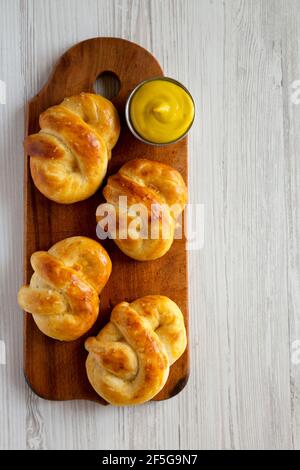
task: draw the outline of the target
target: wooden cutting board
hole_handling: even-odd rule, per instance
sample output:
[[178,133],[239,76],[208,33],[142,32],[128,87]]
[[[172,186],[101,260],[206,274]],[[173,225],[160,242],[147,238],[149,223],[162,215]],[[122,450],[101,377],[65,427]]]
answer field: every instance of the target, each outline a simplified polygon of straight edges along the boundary
[[[163,258],[150,262],[137,262],[125,256],[110,239],[102,242],[111,257],[113,268],[111,277],[100,296],[100,315],[94,327],[84,336],[78,340],[70,343],[55,341],[42,334],[36,326],[30,314],[25,313],[24,371],[27,382],[37,395],[46,399],[56,400],[86,399],[106,404],[95,392],[88,382],[85,370],[85,362],[87,355],[84,346],[85,337],[96,334],[109,319],[111,310],[117,303],[124,300],[130,301],[148,294],[162,294],[168,296],[178,304],[184,314],[187,328],[188,322],[187,254],[185,248],[185,240],[175,240],[171,249]],[[98,76],[105,72],[110,72],[116,75],[120,81],[120,91],[112,100],[120,115],[122,128],[120,139],[113,151],[108,174],[114,174],[126,161],[137,158],[145,158],[163,162],[176,168],[186,181],[188,164],[187,139],[166,147],[156,147],[143,144],[132,136],[125,123],[124,109],[127,96],[138,83],[147,78],[163,76],[162,70],[156,59],[145,49],[126,40],[115,38],[96,38],[81,42],[70,49],[60,58],[48,82],[42,89],[28,104],[26,135],[40,131],[38,121],[40,113],[50,106],[60,103],[65,97],[77,94],[83,91],[94,92],[93,85]],[[85,201],[70,205],[61,205],[48,200],[35,188],[30,175],[29,158],[25,154],[25,282],[29,283],[32,272],[30,261],[31,254],[38,250],[47,250],[56,242],[69,236],[84,235],[97,240],[95,214],[97,206],[103,201],[101,189],[92,197]],[[168,380],[163,390],[156,396],[155,400],[167,399],[179,393],[184,387],[188,379],[189,371],[189,354],[187,349],[183,356],[172,366]]]

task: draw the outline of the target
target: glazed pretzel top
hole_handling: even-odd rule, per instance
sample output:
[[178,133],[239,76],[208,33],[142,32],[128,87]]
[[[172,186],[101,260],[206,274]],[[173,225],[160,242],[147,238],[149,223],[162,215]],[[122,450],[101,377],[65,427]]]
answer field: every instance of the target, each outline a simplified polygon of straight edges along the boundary
[[112,103],[99,95],[87,93],[82,93],[79,95],[67,98],[60,104],[49,108],[40,115],[39,123],[41,128],[39,133],[28,136],[24,143],[25,149],[30,158],[30,167],[33,180],[38,189],[48,198],[59,203],[73,203],[88,198],[98,189],[106,173],[108,161],[111,154],[111,150],[115,145],[120,133],[120,124],[117,112]]
[[19,290],[18,300],[21,307],[33,315],[38,327],[47,335],[55,339],[68,341],[76,339],[86,332],[93,324],[98,316],[99,308],[99,294],[109,278],[111,270],[111,262],[109,256],[100,244],[85,237],[72,237],[56,243],[48,252],[40,251],[33,254],[31,258],[31,263],[34,270],[29,286],[24,286]]
[[100,332],[97,337],[87,338],[85,345],[89,353],[86,365],[89,379],[96,392],[110,403],[118,405],[126,405],[142,403],[151,399],[162,389],[169,375],[169,368],[182,354],[186,347],[186,333],[182,313],[176,304],[167,297],[158,295],[149,295],[130,303],[122,302],[113,309],[110,321]]
[[[103,191],[104,196],[108,203],[115,205],[117,216],[116,236],[115,241],[124,253],[137,260],[151,260],[163,256],[168,250],[173,242],[175,221],[184,209],[187,199],[187,188],[179,172],[169,166],[156,161],[152,161],[144,159],[130,160],[121,167],[118,173],[108,178],[108,182]],[[119,202],[120,196],[127,196],[127,207],[137,204],[142,204],[146,211],[148,227],[148,236],[132,237],[128,230],[126,237],[120,237],[118,222],[125,216],[127,220],[127,224],[129,228],[132,218],[129,213],[120,211]],[[154,220],[157,225],[157,236],[151,238],[151,224]],[[101,221],[101,215],[99,216],[101,205],[97,212],[97,220]],[[163,229],[162,219],[164,223]]]

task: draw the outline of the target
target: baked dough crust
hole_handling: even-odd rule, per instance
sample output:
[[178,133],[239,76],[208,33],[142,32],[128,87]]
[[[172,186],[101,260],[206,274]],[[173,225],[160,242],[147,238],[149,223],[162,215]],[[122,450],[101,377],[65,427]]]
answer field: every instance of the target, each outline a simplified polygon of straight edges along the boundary
[[111,261],[105,249],[97,242],[86,237],[71,237],[58,242],[47,251],[37,251],[31,257],[31,264],[34,270],[30,283],[20,288],[18,295],[18,301],[21,308],[32,315],[39,329],[46,335],[52,338],[63,341],[71,341],[77,339],[90,329],[98,317],[99,309],[99,295],[109,278],[111,271]]
[[82,93],[79,95],[67,98],[60,104],[49,108],[40,115],[39,122],[41,129],[39,133],[28,136],[24,142],[25,150],[30,157],[30,170],[35,185],[44,196],[58,203],[69,204],[86,199],[96,192],[106,175],[108,162],[111,155],[111,150],[117,142],[120,132],[120,123],[117,111],[111,102],[101,96],[89,93]]
[[186,332],[182,313],[178,306],[167,297],[159,295],[148,295],[130,303],[122,302],[115,306],[112,311],[110,321],[100,332],[97,337],[91,337],[86,340],[85,347],[89,353],[86,364],[88,378],[95,391],[109,403],[117,405],[128,405],[139,404],[152,399],[164,386],[169,375],[169,367],[183,354],[187,343]]
[[[113,237],[116,244],[125,254],[134,259],[141,261],[153,260],[161,257],[169,250],[173,242],[176,219],[183,212],[187,199],[187,188],[179,172],[167,165],[159,162],[142,159],[137,159],[125,163],[116,174],[108,178],[108,182],[103,191],[106,201],[114,206],[117,218],[116,231]],[[148,228],[146,237],[145,232],[141,227],[140,235],[136,237],[136,231],[132,237],[129,229],[134,217],[128,210],[124,212],[120,207],[120,196],[127,196],[127,208],[132,207],[136,204],[142,204],[146,211]],[[100,223],[103,218],[100,205],[97,211],[96,219]],[[126,233],[120,234],[120,226],[128,228]],[[153,223],[157,224],[154,231]]]

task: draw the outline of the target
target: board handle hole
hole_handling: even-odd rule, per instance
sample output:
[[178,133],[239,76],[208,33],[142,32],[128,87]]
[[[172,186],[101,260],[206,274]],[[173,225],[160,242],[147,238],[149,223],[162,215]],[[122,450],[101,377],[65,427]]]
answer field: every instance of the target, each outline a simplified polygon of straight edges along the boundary
[[94,86],[95,93],[101,95],[110,100],[116,96],[117,96],[120,90],[121,85],[120,81],[118,77],[115,73],[106,71],[100,74],[95,81]]

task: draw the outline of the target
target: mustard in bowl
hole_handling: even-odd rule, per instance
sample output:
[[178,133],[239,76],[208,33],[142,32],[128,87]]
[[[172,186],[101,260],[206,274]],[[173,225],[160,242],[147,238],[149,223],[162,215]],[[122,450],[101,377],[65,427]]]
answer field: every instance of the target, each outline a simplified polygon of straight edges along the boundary
[[157,77],[142,82],[132,91],[127,100],[125,112],[127,123],[132,133],[141,141],[154,145],[165,145],[176,142],[186,136],[193,123],[195,112],[195,107],[193,99],[190,93],[182,84],[175,80],[168,77]]

